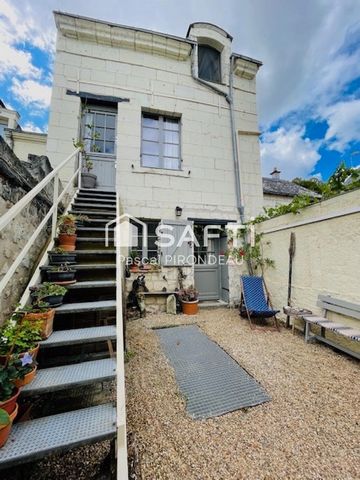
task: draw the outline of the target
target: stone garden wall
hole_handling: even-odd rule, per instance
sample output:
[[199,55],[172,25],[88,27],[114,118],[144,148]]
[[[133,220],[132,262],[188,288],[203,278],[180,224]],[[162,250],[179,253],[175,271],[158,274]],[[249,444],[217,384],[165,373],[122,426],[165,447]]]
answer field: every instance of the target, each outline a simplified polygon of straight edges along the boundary
[[[52,169],[47,157],[41,157],[31,156],[30,165],[25,162],[21,162],[14,154],[0,136],[0,217],[4,214],[41,180]],[[51,186],[43,194],[39,194],[5,229],[0,232],[0,279],[4,276],[41,221],[51,205],[52,192]],[[0,324],[5,320],[21,297],[26,286],[32,275],[39,256],[48,242],[50,232],[47,228],[38,237],[23,262],[5,288],[0,294]]]

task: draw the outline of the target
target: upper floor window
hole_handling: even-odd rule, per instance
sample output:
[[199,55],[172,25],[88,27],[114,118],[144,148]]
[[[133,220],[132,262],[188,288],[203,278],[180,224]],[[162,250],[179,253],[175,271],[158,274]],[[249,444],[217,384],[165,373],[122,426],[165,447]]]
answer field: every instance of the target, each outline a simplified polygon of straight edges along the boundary
[[105,111],[88,109],[84,116],[84,138],[85,148],[87,152],[114,155],[115,153],[115,142],[116,120],[116,113]]
[[198,45],[198,75],[201,79],[212,82],[221,83],[221,55],[219,51],[214,48],[207,45]]
[[158,115],[142,113],[142,132],[141,155],[141,163],[143,167],[163,168],[164,169],[179,170],[181,165],[180,156],[180,120],[176,118]]

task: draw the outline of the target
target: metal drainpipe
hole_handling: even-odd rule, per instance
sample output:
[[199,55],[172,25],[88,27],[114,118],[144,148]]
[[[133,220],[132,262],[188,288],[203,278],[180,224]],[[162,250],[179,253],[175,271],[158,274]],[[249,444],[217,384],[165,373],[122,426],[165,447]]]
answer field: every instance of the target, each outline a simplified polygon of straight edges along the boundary
[[244,210],[244,206],[242,202],[241,188],[237,142],[237,137],[236,133],[234,112],[233,103],[233,57],[231,57],[229,76],[229,94],[228,94],[199,78],[197,72],[198,44],[194,43],[192,51],[192,66],[191,71],[193,79],[202,85],[215,92],[221,95],[225,98],[229,105],[231,129],[233,156],[235,179],[235,185],[237,208],[240,216],[241,224],[245,223]]

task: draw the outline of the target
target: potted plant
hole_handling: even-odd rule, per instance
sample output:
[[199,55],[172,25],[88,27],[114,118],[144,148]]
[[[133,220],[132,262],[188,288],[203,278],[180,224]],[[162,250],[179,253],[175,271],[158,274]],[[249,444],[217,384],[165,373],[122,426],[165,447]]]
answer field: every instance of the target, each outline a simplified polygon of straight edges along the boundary
[[86,215],[81,214],[76,216],[76,225],[78,226],[82,226],[85,224],[83,223],[89,222],[90,218]]
[[89,156],[85,156],[85,160],[81,176],[81,183],[83,188],[88,188],[90,189],[95,188],[97,179],[97,175],[90,173],[93,168],[93,162],[87,157]]
[[53,322],[55,313],[55,309],[49,307],[49,304],[40,300],[34,303],[30,306],[23,307],[19,312],[24,312],[24,319],[41,323],[41,330],[40,334],[42,339],[46,339],[52,334],[53,330]]
[[178,294],[179,296],[182,307],[182,312],[187,315],[196,315],[198,312],[198,304],[199,300],[198,297],[199,295],[197,290],[191,285],[190,287],[180,290]]
[[0,367],[0,409],[5,410],[9,414],[13,414],[16,408],[16,404],[18,397],[20,393],[20,389],[14,383],[17,377],[17,372],[15,368],[16,367],[4,365]]
[[65,263],[69,264],[74,263],[76,263],[76,253],[67,251],[60,247],[58,247],[53,250],[48,252],[50,264],[55,265],[60,265]]
[[71,284],[76,282],[75,278],[76,270],[71,268],[67,263],[63,263],[62,265],[56,266],[51,267],[46,273],[49,281],[58,284],[66,285]]
[[76,232],[76,225],[69,223],[60,223],[59,225],[58,244],[63,250],[68,251],[74,251],[77,237]]
[[64,214],[59,217],[59,224],[66,224],[75,225],[75,224],[77,220],[77,216],[72,214]]
[[29,352],[35,360],[39,349],[39,342],[41,339],[42,321],[34,321],[24,318],[23,313],[15,312],[10,319],[5,322],[0,331],[0,364],[6,365],[13,355],[24,356],[26,352]]
[[137,251],[135,250],[131,250],[129,253],[129,257],[128,262],[130,265],[129,267],[131,272],[137,272],[139,268],[140,260],[141,260]]
[[8,412],[0,407],[0,448],[2,448],[5,444],[10,434],[11,429],[12,425],[12,420]]
[[52,307],[56,307],[61,305],[63,301],[63,298],[67,291],[65,287],[49,282],[45,282],[36,286],[30,287],[31,293],[33,300],[33,305],[40,301],[48,303]]
[[8,366],[16,368],[16,377],[14,383],[17,388],[20,388],[32,382],[36,376],[37,368],[37,363],[30,353],[26,352],[24,356],[20,357],[17,355],[12,357],[9,361]]

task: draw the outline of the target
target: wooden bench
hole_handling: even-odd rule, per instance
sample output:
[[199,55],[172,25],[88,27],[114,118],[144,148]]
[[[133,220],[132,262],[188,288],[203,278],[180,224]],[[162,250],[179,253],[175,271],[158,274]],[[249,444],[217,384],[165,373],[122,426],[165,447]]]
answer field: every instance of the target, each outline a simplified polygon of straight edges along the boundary
[[[333,321],[327,319],[327,312],[333,312],[347,316],[360,321],[360,305],[339,299],[334,298],[328,295],[319,295],[317,305],[323,308],[324,313],[324,317],[313,315],[303,315],[302,318],[305,323],[305,342],[316,340],[323,342],[352,356],[360,360],[360,353],[355,352],[325,337],[326,330],[329,330],[335,333],[343,336],[350,340],[360,342],[360,325],[356,328]],[[311,325],[316,325],[320,327],[320,335],[311,334]]]

